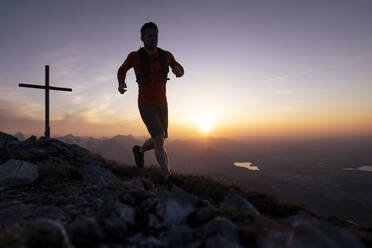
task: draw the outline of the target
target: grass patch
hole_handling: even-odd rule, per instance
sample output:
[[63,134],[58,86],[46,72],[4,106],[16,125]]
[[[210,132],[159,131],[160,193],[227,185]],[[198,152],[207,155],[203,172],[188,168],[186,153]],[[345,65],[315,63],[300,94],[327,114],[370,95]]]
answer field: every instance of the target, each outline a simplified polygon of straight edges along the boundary
[[255,192],[249,191],[240,190],[243,194],[246,199],[255,206],[260,213],[268,216],[272,218],[284,218],[289,217],[296,214],[300,210],[304,210],[304,207],[302,206],[291,203],[281,203],[272,195],[268,193]]
[[110,168],[113,173],[121,179],[124,180],[132,178],[142,178],[141,180],[143,179],[150,180],[153,184],[157,186],[163,184],[164,184],[164,177],[159,167],[160,166],[152,166],[143,168],[139,168],[135,166],[119,165],[121,166],[113,166]]
[[[300,210],[308,211],[303,206],[290,203],[280,203],[271,193],[245,190],[241,184],[235,183],[215,176],[183,174],[173,173],[177,177],[183,179],[184,184],[180,185],[186,191],[202,198],[210,200],[212,204],[216,206],[222,202],[223,202],[232,187],[236,188],[251,203],[255,206],[260,213],[273,218],[285,218],[296,214]],[[116,176],[122,180],[125,180],[131,178],[141,178],[142,182],[144,182],[146,189],[156,187],[165,183],[164,178],[159,166],[154,166],[139,168],[135,166],[121,165],[114,161],[105,160],[102,156],[86,151],[91,157],[96,159],[104,164],[106,168],[110,169]],[[148,183],[148,187],[146,187],[146,180]]]
[[50,164],[46,165],[40,166],[38,168],[38,177],[35,182],[36,186],[41,184],[46,185],[53,185],[59,182],[74,181],[83,181],[83,177],[79,170],[74,167],[70,165],[58,164]]
[[255,217],[248,213],[244,211],[241,211],[235,208],[231,207],[220,207],[222,208],[218,208],[216,212],[216,215],[225,217],[231,220],[235,223],[238,224],[242,224],[251,222],[255,220]]
[[260,240],[265,239],[265,237],[271,233],[284,232],[288,231],[288,228],[284,226],[279,224],[273,220],[267,218],[263,216],[260,216],[253,221],[249,223],[246,223],[242,225],[240,225],[239,229],[239,233],[242,239],[243,244],[248,247],[255,247],[258,243]]
[[182,188],[188,192],[203,198],[210,200],[213,205],[216,205],[222,202],[225,198],[229,191],[232,186],[229,182],[223,180],[216,177],[211,176],[191,175],[176,175],[176,176],[184,180],[184,185],[183,183]]
[[113,190],[124,191],[122,192],[132,191],[136,190],[136,187],[130,184],[128,184],[124,182],[117,182],[119,183],[114,183],[106,185],[104,185],[105,188]]

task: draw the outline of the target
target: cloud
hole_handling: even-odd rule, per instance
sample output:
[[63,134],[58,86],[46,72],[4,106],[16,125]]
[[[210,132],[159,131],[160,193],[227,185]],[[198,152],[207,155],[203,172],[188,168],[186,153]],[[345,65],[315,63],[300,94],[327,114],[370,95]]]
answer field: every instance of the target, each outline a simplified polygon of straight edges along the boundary
[[285,106],[278,106],[274,108],[275,110],[284,112],[288,113],[293,112],[297,111],[296,110],[294,106],[287,105]]
[[294,73],[281,75],[263,80],[264,82],[268,82],[285,79],[306,75],[314,72],[331,70],[334,69],[342,67],[347,67],[352,66],[371,61],[372,57],[372,54],[364,54],[362,55],[361,55],[350,58],[344,60],[340,63],[332,65],[327,66],[323,68],[320,68],[303,71],[297,72]]
[[292,90],[280,90],[278,91],[266,91],[259,94],[264,95],[275,95],[279,94],[277,95],[288,94],[294,94],[298,91]]
[[[104,136],[113,136],[119,134],[145,135],[146,133],[145,127],[139,118],[129,119],[117,119],[113,120],[107,119],[103,121],[95,119],[91,116],[94,111],[90,108],[86,107],[73,112],[65,113],[59,118],[50,120],[51,134],[54,135],[64,135],[72,133],[74,135],[99,137]],[[1,105],[0,110],[0,115],[1,119],[0,124],[0,131],[1,131],[13,134],[19,132],[29,135],[34,135],[39,136],[43,135],[45,122],[43,112],[37,116],[32,116],[28,114],[29,106],[20,104],[18,105]]]
[[275,77],[264,80],[264,82],[269,82],[279,80],[291,78],[301,76],[312,73],[312,72],[319,71],[319,69],[313,69],[311,70],[304,71],[288,74],[282,75]]

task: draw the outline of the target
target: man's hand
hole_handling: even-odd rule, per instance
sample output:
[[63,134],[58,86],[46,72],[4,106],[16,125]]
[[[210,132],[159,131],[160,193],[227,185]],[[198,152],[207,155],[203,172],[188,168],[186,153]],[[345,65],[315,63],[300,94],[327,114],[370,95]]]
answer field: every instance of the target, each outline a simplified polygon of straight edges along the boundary
[[172,67],[172,71],[176,76],[177,77],[181,77],[183,73],[183,71],[181,67],[177,66],[176,65],[173,69]]
[[122,94],[123,94],[127,91],[127,87],[126,83],[120,83],[118,89],[118,91]]

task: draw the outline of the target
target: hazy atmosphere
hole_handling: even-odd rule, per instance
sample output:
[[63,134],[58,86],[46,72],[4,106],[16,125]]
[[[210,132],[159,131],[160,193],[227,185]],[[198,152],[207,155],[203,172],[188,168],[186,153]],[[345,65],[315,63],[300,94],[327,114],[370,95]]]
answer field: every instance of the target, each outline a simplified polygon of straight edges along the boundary
[[[208,0],[204,1],[82,0],[0,0],[0,247],[263,247],[372,247],[372,0]],[[47,67],[50,73],[50,95],[48,100]]]
[[128,91],[125,95],[118,94],[116,74],[128,53],[141,47],[140,28],[145,22],[152,21],[159,26],[159,47],[171,51],[175,57],[185,68],[185,76],[176,80],[173,73],[167,87],[169,110],[169,138],[185,138],[201,136],[240,138],[255,136],[347,136],[372,134],[372,113],[370,93],[372,89],[372,2],[367,0],[347,1],[161,1],[19,1],[1,0],[0,7],[1,44],[0,49],[0,129],[5,132],[44,135],[44,94],[42,90],[19,88],[18,83],[44,84],[44,65],[48,64],[51,68],[51,85],[72,88],[73,92],[51,92],[51,135],[65,135],[70,133],[81,136],[108,137],[120,134],[131,134],[137,136],[147,136],[147,131],[139,116],[137,104],[137,86],[133,70],[129,70],[127,79]]

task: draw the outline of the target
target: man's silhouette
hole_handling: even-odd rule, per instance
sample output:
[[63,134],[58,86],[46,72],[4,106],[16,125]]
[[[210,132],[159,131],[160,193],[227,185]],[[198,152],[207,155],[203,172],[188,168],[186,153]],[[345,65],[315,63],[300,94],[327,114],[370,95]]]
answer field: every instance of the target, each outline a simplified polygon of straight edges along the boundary
[[172,72],[178,77],[182,77],[184,73],[183,67],[176,61],[171,53],[157,47],[158,39],[158,29],[155,23],[151,22],[144,24],[141,29],[141,37],[144,47],[130,53],[124,62],[120,67],[118,71],[119,92],[122,94],[126,92],[127,86],[125,82],[126,74],[129,69],[133,67],[139,87],[138,105],[141,117],[147,128],[151,136],[142,146],[135,145],[133,149],[136,165],[142,169],[144,166],[144,152],[155,148],[156,158],[164,174],[165,179],[169,186],[175,178],[174,178],[169,167],[169,162],[164,141],[168,136],[168,113],[166,93],[166,82],[168,79],[167,75],[169,71],[169,65],[172,69]]

